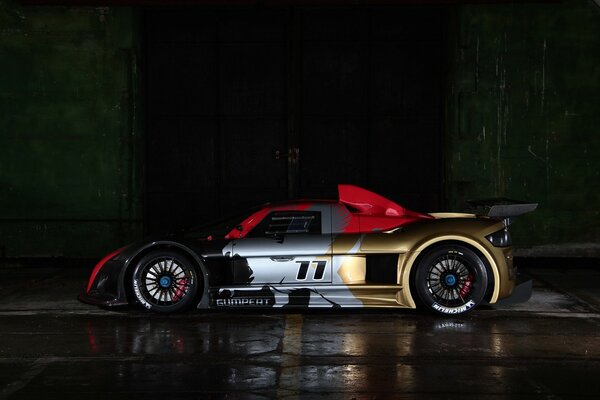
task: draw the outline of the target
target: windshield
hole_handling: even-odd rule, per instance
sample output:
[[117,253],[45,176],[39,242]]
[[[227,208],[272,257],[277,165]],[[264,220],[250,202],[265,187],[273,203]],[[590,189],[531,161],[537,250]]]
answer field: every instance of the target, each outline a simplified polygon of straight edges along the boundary
[[221,218],[220,219],[211,221],[191,228],[185,232],[184,236],[190,238],[207,238],[211,236],[214,238],[222,238],[242,222],[250,215],[263,207],[254,207],[241,213],[232,214]]

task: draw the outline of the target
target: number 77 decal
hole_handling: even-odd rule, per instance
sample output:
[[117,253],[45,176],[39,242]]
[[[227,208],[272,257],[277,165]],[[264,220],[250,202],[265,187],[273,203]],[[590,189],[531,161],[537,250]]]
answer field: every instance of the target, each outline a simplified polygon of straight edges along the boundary
[[[319,280],[323,279],[325,268],[327,261],[313,261],[312,264],[316,264],[315,272],[313,278],[315,280]],[[310,261],[297,261],[300,265],[298,271],[297,280],[305,280],[308,272],[308,268],[311,263]]]

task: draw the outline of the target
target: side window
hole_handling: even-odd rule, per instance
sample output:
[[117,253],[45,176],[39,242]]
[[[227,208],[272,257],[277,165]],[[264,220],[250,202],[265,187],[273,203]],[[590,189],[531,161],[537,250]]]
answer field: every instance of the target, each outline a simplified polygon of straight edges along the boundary
[[274,211],[265,217],[262,222],[258,225],[249,233],[248,237],[261,237],[279,234],[321,234],[321,213],[313,211]]

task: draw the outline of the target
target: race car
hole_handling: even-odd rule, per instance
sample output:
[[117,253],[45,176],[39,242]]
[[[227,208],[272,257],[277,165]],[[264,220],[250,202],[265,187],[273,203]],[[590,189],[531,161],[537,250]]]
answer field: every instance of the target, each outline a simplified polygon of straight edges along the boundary
[[439,314],[463,314],[483,303],[492,304],[509,297],[515,291],[516,275],[508,226],[513,217],[534,210],[538,204],[508,204],[492,206],[485,215],[458,213],[422,213],[409,210],[371,191],[353,185],[338,185],[339,198],[335,200],[299,200],[261,206],[240,216],[229,218],[178,234],[147,240],[118,249],[105,256],[93,269],[85,291],[78,297],[82,302],[107,308],[135,304],[157,313],[174,313],[193,306],[202,309],[262,308],[314,308],[362,307],[423,308]]

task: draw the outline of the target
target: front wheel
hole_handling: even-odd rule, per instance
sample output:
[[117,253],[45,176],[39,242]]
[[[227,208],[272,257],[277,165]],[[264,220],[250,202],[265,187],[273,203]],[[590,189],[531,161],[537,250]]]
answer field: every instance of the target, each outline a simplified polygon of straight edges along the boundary
[[193,262],[187,257],[179,253],[167,250],[158,250],[150,253],[139,260],[134,270],[132,280],[133,290],[139,303],[148,310],[161,313],[171,313],[181,311],[188,307],[193,301],[198,290],[198,276]]
[[483,262],[475,252],[462,245],[444,245],[428,251],[418,264],[413,283],[419,299],[428,309],[438,314],[451,315],[461,314],[469,311],[476,307],[484,298],[488,284],[488,277],[487,270]]

